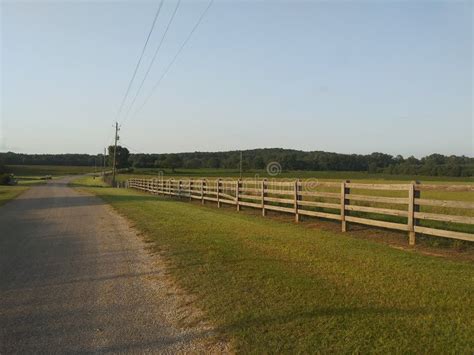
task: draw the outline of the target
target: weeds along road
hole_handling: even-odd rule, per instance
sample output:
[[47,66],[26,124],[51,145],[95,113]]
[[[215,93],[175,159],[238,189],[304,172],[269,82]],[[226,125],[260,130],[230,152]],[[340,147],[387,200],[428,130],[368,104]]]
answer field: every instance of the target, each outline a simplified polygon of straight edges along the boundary
[[25,352],[197,352],[209,350],[209,342],[205,339],[211,332],[208,327],[201,325],[183,329],[177,326],[177,319],[189,316],[180,304],[179,296],[167,287],[163,267],[152,258],[144,248],[144,242],[128,227],[127,222],[96,197],[82,194],[67,186],[70,178],[52,181],[45,185],[33,187],[21,196],[0,208],[0,353]]

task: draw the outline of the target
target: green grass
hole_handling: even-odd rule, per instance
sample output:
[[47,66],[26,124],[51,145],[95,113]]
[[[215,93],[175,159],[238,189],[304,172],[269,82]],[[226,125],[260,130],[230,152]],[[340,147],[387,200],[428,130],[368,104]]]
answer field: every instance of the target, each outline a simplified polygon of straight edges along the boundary
[[[474,201],[473,193],[449,191],[436,191],[421,191],[421,198],[426,199],[460,201]],[[421,226],[455,231],[467,233],[474,233],[474,225],[435,221],[429,220],[423,220],[419,222]],[[462,208],[450,208],[434,206],[421,206],[419,211],[424,212],[474,217],[474,210]],[[361,189],[351,189],[352,194],[373,196],[400,197],[408,198],[408,191],[367,190]],[[352,216],[404,224],[407,224],[407,218],[387,215],[364,212],[349,212]],[[469,242],[463,242],[442,238],[427,236],[425,240],[435,246],[458,247],[464,248],[469,245]],[[408,205],[373,202],[357,201],[353,200],[350,204],[371,207],[404,210],[408,210]],[[426,181],[427,184],[443,185],[448,184],[457,184],[461,185],[472,184],[472,181],[459,181],[438,180],[434,181]],[[356,182],[367,183],[401,183],[404,181],[376,179],[370,178],[361,179]],[[335,198],[326,198],[305,196],[303,200],[335,203],[339,203],[339,197]],[[135,177],[149,179],[153,178],[153,175],[127,174],[119,175],[119,180],[123,181]],[[314,187],[311,191],[333,192],[340,193],[340,187],[323,187]],[[339,214],[339,210],[323,208],[307,207],[307,205],[304,209],[328,213]],[[174,178],[186,181],[190,176],[175,176]],[[209,184],[212,184],[216,177],[214,176],[209,176]],[[342,181],[339,179],[317,179],[323,181]],[[292,205],[287,205],[280,203],[272,203],[284,207],[292,207]],[[268,194],[269,197],[282,197],[281,195],[273,194]],[[322,172],[328,176],[330,172]],[[256,202],[249,199],[247,202]],[[171,176],[165,176],[165,180]],[[250,177],[247,181],[253,181]],[[360,177],[362,177],[362,173],[359,173]],[[302,182],[306,179],[301,178]]]
[[[426,181],[439,181],[462,182],[472,182],[474,178],[462,177],[417,176],[415,175],[396,175],[377,173],[370,174],[366,172],[348,171],[284,171],[275,177],[277,178],[288,179],[296,179],[294,178],[305,179],[313,178],[324,180],[344,180],[349,179],[371,181],[408,181],[415,180]],[[135,168],[133,174],[125,174],[122,177],[131,175],[136,176],[145,176],[156,175],[163,173],[166,178],[177,177],[193,177],[197,178],[206,177],[239,177],[239,171],[235,169],[176,169],[174,172],[169,169]],[[273,178],[264,170],[250,170],[243,173],[243,177],[248,178],[257,176],[261,178]]]
[[29,188],[26,186],[21,186],[17,185],[13,186],[6,186],[0,185],[0,206],[4,204],[8,201],[15,198],[23,192]]
[[42,176],[36,176],[29,175],[25,176],[14,176],[17,180],[17,185],[0,185],[0,206],[4,204],[8,201],[15,198],[20,194],[27,190],[30,186],[39,185],[45,184],[47,180],[42,179]]
[[[43,178],[45,177],[43,176],[23,175],[25,176],[14,176],[17,181],[18,185],[24,185],[28,186],[35,185],[40,185],[45,184],[48,180]],[[52,177],[52,179],[56,179],[60,177]]]
[[232,210],[202,207],[198,205],[144,194],[126,189],[88,188],[134,222],[136,227],[147,235],[155,248],[169,260],[171,274],[185,290],[196,297],[196,305],[202,308],[221,334],[232,339],[236,350],[243,353],[296,353],[349,353],[472,353],[474,346],[474,262],[458,261],[394,249],[386,245],[340,233],[321,230],[236,212]]
[[94,167],[82,166],[59,166],[37,165],[8,165],[7,170],[12,173],[19,176],[41,176],[48,175],[57,176],[72,175],[89,173],[94,172]]
[[108,186],[102,179],[101,177],[97,176],[98,177],[90,176],[82,176],[84,177],[77,178],[72,181],[69,185],[73,187],[104,187]]

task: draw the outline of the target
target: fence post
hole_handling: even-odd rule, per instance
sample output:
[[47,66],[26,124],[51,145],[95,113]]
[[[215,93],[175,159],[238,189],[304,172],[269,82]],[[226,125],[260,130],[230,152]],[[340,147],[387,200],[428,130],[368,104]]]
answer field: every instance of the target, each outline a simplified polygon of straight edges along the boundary
[[341,183],[341,195],[340,200],[341,198],[341,224],[342,232],[346,232],[347,230],[347,223],[345,219],[346,215],[346,205],[348,205],[350,200],[346,199],[346,195],[350,194],[350,188],[347,188],[345,184],[350,183],[350,180],[346,180]]
[[267,180],[265,179],[263,179],[261,183],[261,202],[262,212],[262,216],[264,216],[266,215],[265,204],[265,197],[266,193],[265,193],[267,185]]
[[204,195],[204,179],[201,179],[201,202],[203,206],[205,204]]
[[241,182],[240,179],[237,179],[236,184],[236,210],[239,211],[240,211],[240,207],[239,198]]
[[216,184],[216,191],[217,203],[217,207],[219,208],[221,207],[220,200],[220,186],[221,180],[222,179],[218,178]]
[[191,202],[192,198],[192,192],[193,184],[193,180],[191,177],[189,180],[189,199]]
[[299,180],[295,180],[294,185],[294,205],[295,221],[297,224],[300,220],[300,216],[298,211],[299,189]]
[[409,188],[408,205],[408,219],[409,241],[409,245],[413,246],[416,242],[416,234],[414,228],[417,223],[415,216],[415,212],[419,212],[419,205],[417,205],[415,199],[420,198],[420,191],[416,187],[419,182],[417,181],[412,181]]

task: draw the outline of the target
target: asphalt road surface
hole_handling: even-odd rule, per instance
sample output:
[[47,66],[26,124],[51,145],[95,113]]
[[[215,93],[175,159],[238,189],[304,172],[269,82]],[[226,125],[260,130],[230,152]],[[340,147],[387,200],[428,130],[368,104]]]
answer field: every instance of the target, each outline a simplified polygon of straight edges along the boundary
[[151,256],[142,240],[128,225],[126,221],[96,197],[75,191],[67,186],[68,178],[51,182],[45,185],[33,187],[16,199],[0,207],[0,353],[63,352],[129,352],[133,353],[218,352],[224,350],[223,345],[211,341],[212,329],[203,325],[184,327],[181,320],[190,317],[192,312],[184,306],[179,292],[171,288],[162,263],[157,262],[158,255]]

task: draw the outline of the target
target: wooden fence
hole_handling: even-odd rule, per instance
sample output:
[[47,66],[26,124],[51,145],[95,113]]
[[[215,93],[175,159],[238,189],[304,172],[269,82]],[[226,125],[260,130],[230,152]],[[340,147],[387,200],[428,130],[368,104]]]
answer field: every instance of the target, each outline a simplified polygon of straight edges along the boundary
[[[474,242],[474,185],[428,185],[416,183],[392,184],[379,184],[353,183],[349,181],[337,182],[261,180],[254,179],[244,180],[222,179],[211,180],[205,179],[188,179],[184,180],[164,179],[129,179],[127,183],[128,187],[156,194],[170,195],[190,199],[215,202],[219,208],[222,204],[235,205],[238,212],[242,206],[261,209],[263,217],[268,210],[294,214],[296,223],[300,221],[302,215],[341,221],[342,232],[346,231],[348,222],[403,231],[408,232],[409,245],[414,245],[417,233]],[[463,199],[453,200],[439,199],[443,194],[449,198],[453,194]],[[427,196],[422,198],[425,191]]]

